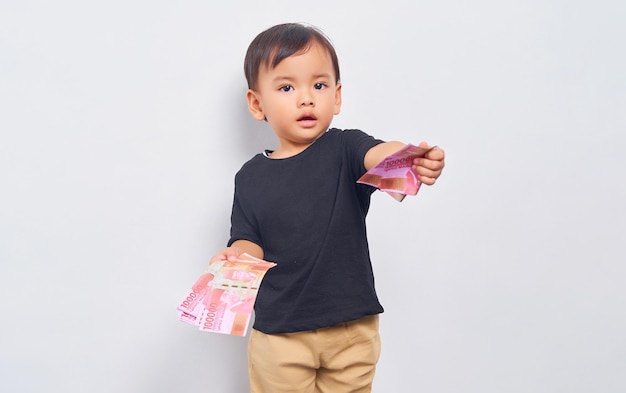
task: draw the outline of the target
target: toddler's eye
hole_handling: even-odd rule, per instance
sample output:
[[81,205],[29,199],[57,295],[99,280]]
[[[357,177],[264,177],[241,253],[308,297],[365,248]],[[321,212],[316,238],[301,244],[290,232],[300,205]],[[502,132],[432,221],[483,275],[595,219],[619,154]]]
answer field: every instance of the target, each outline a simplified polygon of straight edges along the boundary
[[280,88],[281,91],[288,92],[294,89],[293,88],[291,85],[285,85]]
[[320,90],[326,87],[327,86],[323,83],[316,83],[315,85],[314,83],[314,88],[318,90]]

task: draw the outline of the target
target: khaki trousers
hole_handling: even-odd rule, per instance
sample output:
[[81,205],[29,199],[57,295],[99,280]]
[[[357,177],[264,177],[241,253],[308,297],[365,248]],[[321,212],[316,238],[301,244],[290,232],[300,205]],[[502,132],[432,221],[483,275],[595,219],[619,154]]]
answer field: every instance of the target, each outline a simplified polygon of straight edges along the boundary
[[248,343],[248,359],[251,393],[370,393],[381,348],[378,325],[379,315],[372,315],[357,320],[339,324],[335,326],[308,331],[282,334],[265,334],[253,329]]

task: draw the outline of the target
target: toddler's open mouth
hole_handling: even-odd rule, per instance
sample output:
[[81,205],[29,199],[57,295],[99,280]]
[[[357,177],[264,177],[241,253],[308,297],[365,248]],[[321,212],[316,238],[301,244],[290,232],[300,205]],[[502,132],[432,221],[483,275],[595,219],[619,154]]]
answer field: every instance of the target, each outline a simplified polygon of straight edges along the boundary
[[300,126],[307,127],[314,127],[317,123],[317,119],[314,115],[308,114],[302,115],[304,116],[299,117],[297,121]]

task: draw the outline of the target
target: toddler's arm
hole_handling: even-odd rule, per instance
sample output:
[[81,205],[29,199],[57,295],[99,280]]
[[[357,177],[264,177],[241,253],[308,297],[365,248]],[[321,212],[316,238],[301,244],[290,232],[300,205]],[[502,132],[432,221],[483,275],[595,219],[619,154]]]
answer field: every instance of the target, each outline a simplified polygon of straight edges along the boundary
[[[436,147],[427,153],[425,157],[415,158],[413,162],[413,169],[419,176],[420,181],[426,185],[433,185],[441,174],[445,164],[445,153],[443,149]],[[379,144],[371,148],[367,153],[364,159],[364,165],[368,171],[388,156],[403,148],[405,144],[401,142],[393,141]],[[419,146],[425,148],[431,147],[425,142],[421,142]]]

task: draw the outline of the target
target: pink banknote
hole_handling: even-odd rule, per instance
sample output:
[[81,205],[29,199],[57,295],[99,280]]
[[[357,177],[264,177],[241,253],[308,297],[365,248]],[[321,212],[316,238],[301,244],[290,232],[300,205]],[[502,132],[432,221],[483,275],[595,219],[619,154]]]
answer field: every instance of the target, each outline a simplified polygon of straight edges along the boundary
[[418,157],[422,157],[433,148],[424,148],[409,144],[398,151],[389,156],[365,173],[357,182],[375,187],[388,194],[398,201],[402,201],[406,195],[416,195],[420,187],[421,183],[417,175],[411,168],[413,160]]
[[236,262],[224,260],[211,264],[208,271],[201,275],[189,292],[178,305],[179,320],[198,326],[199,330],[240,336],[244,336],[248,328],[259,287],[266,272],[276,264],[243,253]]

